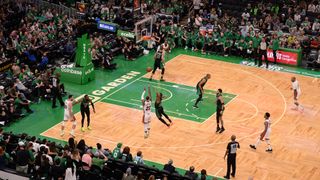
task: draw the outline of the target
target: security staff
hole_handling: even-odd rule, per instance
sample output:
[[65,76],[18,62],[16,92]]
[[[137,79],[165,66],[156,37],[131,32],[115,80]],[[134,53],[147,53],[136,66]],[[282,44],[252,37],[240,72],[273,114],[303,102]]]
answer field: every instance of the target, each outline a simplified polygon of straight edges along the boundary
[[223,177],[230,180],[230,169],[232,165],[232,171],[231,176],[234,177],[235,177],[236,169],[236,154],[237,148],[241,148],[240,147],[239,143],[235,141],[237,136],[233,135],[231,137],[231,142],[228,143],[226,152],[224,156],[224,160],[228,155],[227,160],[227,172],[226,176]]

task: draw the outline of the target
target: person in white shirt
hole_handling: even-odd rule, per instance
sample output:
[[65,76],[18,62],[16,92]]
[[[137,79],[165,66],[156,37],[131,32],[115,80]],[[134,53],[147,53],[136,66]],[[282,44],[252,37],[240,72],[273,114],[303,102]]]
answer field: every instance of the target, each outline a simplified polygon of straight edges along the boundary
[[138,151],[136,156],[135,157],[133,161],[137,164],[144,164],[143,156],[141,151]]
[[151,105],[152,101],[151,96],[150,85],[148,88],[148,94],[145,99],[144,95],[145,96],[146,89],[144,87],[144,90],[141,96],[141,98],[143,109],[143,117],[142,122],[144,125],[144,138],[148,138],[149,134],[150,134],[150,130],[151,114]]
[[76,174],[76,168],[71,158],[68,158],[66,164],[65,179],[66,180],[75,180],[77,179]]
[[298,110],[303,111],[304,109],[302,105],[298,102],[298,98],[299,98],[301,94],[301,90],[299,84],[299,83],[296,78],[297,77],[292,77],[291,79],[292,85],[291,90],[293,90],[293,95],[295,107],[291,109],[296,110]]
[[247,20],[245,21],[249,20],[250,16],[249,11],[248,13],[246,9],[242,14],[241,17],[242,15],[242,19]]
[[202,21],[203,21],[201,17],[197,14],[195,20],[195,25],[199,27],[203,26],[202,25]]
[[313,2],[309,4],[308,9],[307,11],[310,12],[315,12],[316,7],[314,3]]
[[262,57],[263,57],[266,64],[266,68],[268,69],[268,64],[267,51],[267,47],[268,45],[265,38],[262,38],[262,40],[259,46],[260,51],[260,55],[259,62],[258,66],[262,66]]
[[250,148],[255,149],[256,149],[258,145],[259,145],[261,141],[265,140],[267,144],[267,148],[266,151],[268,152],[272,152],[272,148],[270,142],[271,126],[270,113],[266,112],[264,116],[265,120],[264,125],[264,130],[260,135],[257,140],[257,142],[253,145],[254,144],[250,144]]
[[320,27],[320,23],[319,23],[318,19],[315,19],[315,20],[312,26],[312,31],[319,31]]
[[73,110],[73,105],[78,103],[78,101],[75,101],[72,95],[69,95],[68,99],[65,101],[64,108],[64,118],[61,125],[61,132],[60,136],[62,136],[64,135],[65,123],[69,120],[71,120],[72,124],[72,129],[70,133],[71,136],[74,137],[74,131],[76,127],[76,119],[73,113],[72,108]]

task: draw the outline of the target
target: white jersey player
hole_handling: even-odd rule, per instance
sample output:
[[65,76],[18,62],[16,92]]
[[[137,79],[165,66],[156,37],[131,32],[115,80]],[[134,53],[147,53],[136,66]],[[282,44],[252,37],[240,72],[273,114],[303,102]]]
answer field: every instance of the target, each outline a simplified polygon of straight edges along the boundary
[[265,140],[267,144],[267,148],[266,151],[268,152],[272,152],[272,148],[270,142],[271,126],[270,113],[266,112],[264,118],[265,118],[264,127],[265,127],[263,132],[261,133],[259,138],[257,140],[256,144],[252,145],[249,146],[253,149],[256,149],[260,142],[261,141]]
[[303,111],[304,110],[303,106],[299,104],[298,99],[299,98],[301,94],[301,90],[299,84],[299,83],[296,78],[297,77],[292,77],[291,79],[292,85],[291,89],[293,90],[294,103],[296,107],[292,109],[295,110],[299,110]]
[[69,120],[73,123],[71,132],[70,133],[71,136],[74,137],[74,131],[76,127],[76,119],[73,113],[73,105],[78,102],[74,101],[74,100],[72,95],[69,95],[67,100],[65,100],[64,111],[64,118],[62,122],[61,130],[61,134],[59,135],[63,136],[64,135],[65,123]]
[[142,92],[141,98],[143,109],[143,116],[142,121],[144,125],[144,136],[146,139],[149,135],[150,131],[151,113],[151,108],[152,102],[151,98],[150,85],[148,88],[148,97],[147,95],[145,100],[144,98],[145,92],[146,91],[144,88],[143,94]]

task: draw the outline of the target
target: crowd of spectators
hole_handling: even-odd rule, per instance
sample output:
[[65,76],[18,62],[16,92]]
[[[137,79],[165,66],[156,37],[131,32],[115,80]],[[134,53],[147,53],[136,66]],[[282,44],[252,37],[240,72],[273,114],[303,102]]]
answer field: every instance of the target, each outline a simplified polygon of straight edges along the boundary
[[194,51],[201,50],[203,54],[208,53],[215,53],[227,56],[232,55],[240,56],[246,58],[255,59],[259,58],[258,50],[261,42],[265,40],[268,48],[275,50],[282,48],[301,49],[305,58],[312,48],[318,50],[320,41],[319,35],[320,26],[319,19],[319,13],[316,7],[320,7],[317,1],[308,2],[302,1],[297,2],[293,1],[286,3],[281,1],[274,3],[250,1],[242,1],[235,5],[232,1],[215,1],[195,0],[193,12],[188,19],[188,24],[182,24],[176,23],[172,20],[158,20],[153,29],[153,33],[151,39],[146,46],[150,49],[156,47],[166,40],[170,45],[171,48],[178,47],[183,47]]
[[105,148],[98,142],[95,148],[88,146],[82,138],[78,143],[73,138],[69,138],[68,142],[64,145],[58,144],[53,141],[51,142],[45,139],[38,139],[34,136],[30,136],[23,134],[16,135],[11,133],[4,133],[0,127],[0,169],[8,168],[15,169],[19,174],[27,176],[33,179],[63,179],[70,180],[94,178],[101,179],[121,179],[125,180],[138,179],[187,179],[194,180],[201,179],[206,179],[207,175],[206,170],[203,169],[199,175],[195,171],[193,165],[183,176],[178,173],[171,159],[164,165],[163,169],[159,169],[152,167],[146,166],[144,161],[142,152],[139,151],[133,156],[128,146],[123,147],[122,143],[118,143],[116,147],[112,150]]

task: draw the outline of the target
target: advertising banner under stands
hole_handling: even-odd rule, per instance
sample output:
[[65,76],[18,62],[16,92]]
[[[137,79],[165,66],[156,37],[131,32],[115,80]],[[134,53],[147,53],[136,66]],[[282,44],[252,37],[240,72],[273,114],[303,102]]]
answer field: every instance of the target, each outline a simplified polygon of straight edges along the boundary
[[[277,63],[279,63],[289,65],[297,66],[301,65],[301,50],[288,49],[284,48],[280,48],[277,52]],[[273,62],[274,62],[273,51],[272,49],[268,49],[267,53],[268,61]]]
[[120,30],[117,31],[117,36],[118,36],[134,39],[135,38],[135,34],[132,32],[131,32]]

